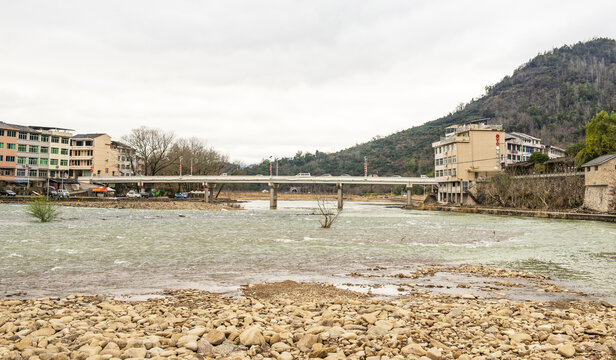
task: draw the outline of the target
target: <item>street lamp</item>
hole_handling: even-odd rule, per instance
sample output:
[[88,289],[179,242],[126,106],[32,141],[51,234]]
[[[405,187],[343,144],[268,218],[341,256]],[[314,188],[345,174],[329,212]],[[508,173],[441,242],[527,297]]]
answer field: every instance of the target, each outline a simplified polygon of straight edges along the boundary
[[179,169],[179,175],[181,178],[182,174],[182,161],[183,157],[181,155],[179,158],[180,162]]

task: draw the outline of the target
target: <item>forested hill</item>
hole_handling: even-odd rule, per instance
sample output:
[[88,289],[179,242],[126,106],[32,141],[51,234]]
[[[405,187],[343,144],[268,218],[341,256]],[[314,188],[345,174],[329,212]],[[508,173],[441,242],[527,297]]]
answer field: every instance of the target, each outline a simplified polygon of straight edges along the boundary
[[[295,157],[282,159],[280,163],[280,174],[295,174],[301,172],[309,172],[315,175],[327,173],[359,175],[363,174],[363,157],[368,157],[370,172],[382,175],[414,175],[431,172],[433,159],[431,144],[444,134],[445,127],[480,118],[491,118],[490,123],[502,123],[507,131],[523,132],[541,138],[544,143],[565,147],[584,140],[584,126],[598,110],[616,110],[616,40],[602,38],[556,49],[537,56],[494,85],[486,87],[485,96],[461,106],[458,110],[439,119],[334,153],[298,153]],[[269,163],[265,162],[246,168],[248,173],[269,173]]]

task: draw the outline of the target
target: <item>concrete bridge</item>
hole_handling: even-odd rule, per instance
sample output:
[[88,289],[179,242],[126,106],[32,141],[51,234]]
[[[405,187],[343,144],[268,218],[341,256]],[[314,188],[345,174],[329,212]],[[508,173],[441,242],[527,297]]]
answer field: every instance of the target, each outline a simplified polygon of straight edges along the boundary
[[[407,202],[410,206],[411,196],[411,189],[413,185],[420,185],[437,186],[435,178],[419,177],[374,177],[352,176],[272,176],[251,175],[230,176],[141,176],[109,177],[78,177],[79,183],[101,184],[136,184],[142,189],[146,184],[167,183],[189,183],[200,184],[206,189],[213,189],[218,184],[269,184],[270,208],[277,209],[277,192],[280,184],[336,184],[338,196],[338,208],[343,209],[343,186],[348,185],[401,185],[406,186],[407,196]],[[212,201],[208,191],[204,191],[204,202]]]

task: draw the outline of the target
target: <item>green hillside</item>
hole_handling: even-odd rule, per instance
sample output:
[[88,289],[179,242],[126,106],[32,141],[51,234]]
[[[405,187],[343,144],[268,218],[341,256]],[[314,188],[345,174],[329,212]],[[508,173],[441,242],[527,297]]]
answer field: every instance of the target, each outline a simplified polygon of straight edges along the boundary
[[[583,140],[585,124],[599,111],[616,109],[616,40],[602,38],[569,46],[564,46],[537,56],[494,85],[486,87],[486,94],[481,98],[473,100],[457,111],[439,119],[334,153],[299,153],[294,157],[280,160],[280,175],[309,172],[315,175],[327,173],[363,175],[363,157],[367,156],[370,166],[370,172],[382,175],[416,175],[429,172],[433,169],[431,143],[444,134],[445,127],[480,118],[491,118],[490,123],[502,123],[507,131],[523,132],[541,138],[544,143],[566,147]],[[248,173],[268,174],[270,165],[265,162],[246,168]]]

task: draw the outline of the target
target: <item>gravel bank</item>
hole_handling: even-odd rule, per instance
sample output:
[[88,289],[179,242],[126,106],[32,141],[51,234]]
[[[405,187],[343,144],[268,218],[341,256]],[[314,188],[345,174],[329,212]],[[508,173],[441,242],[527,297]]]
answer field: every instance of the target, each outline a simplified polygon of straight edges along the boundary
[[321,284],[303,284],[287,281],[281,283],[246,286],[243,297],[226,297],[194,290],[179,290],[167,291],[145,301],[129,301],[109,300],[99,296],[70,296],[64,299],[0,299],[0,359],[40,359],[44,360],[87,359],[169,358],[190,359],[220,358],[231,359],[297,359],[312,358],[345,359],[556,359],[563,358],[604,359],[616,356],[616,310],[607,303],[514,301],[481,299],[469,294],[455,295],[432,295],[425,291],[413,291],[410,295],[396,298],[375,299],[366,295]]

